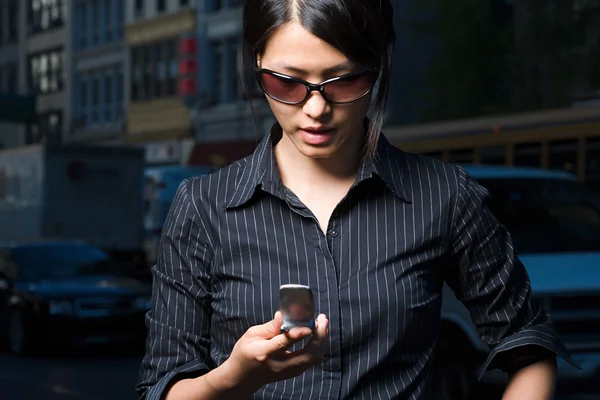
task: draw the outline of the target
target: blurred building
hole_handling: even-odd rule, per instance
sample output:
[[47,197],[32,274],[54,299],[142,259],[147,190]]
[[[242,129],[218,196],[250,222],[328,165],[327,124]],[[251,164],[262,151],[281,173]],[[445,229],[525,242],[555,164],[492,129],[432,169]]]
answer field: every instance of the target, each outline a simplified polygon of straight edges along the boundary
[[419,0],[397,0],[393,1],[396,37],[391,74],[391,80],[388,95],[388,102],[386,120],[386,125],[412,123],[419,120],[428,105],[427,93],[428,73],[439,45],[435,31],[431,28],[435,22],[435,15],[420,4]]
[[[0,95],[17,94],[20,90],[19,78],[21,78],[19,71],[23,69],[19,65],[21,61],[19,56],[20,52],[20,39],[21,35],[20,28],[19,19],[22,13],[20,9],[20,2],[16,0],[2,0],[0,3]],[[14,147],[22,144],[23,140],[23,129],[19,124],[4,122],[0,120],[0,149]]]
[[70,5],[70,17],[69,34],[72,44],[71,49],[69,82],[70,90],[70,107],[72,111],[72,117],[67,139],[76,142],[91,142],[118,143],[124,131],[125,124],[124,107],[124,58],[125,52],[124,29],[125,3],[121,0],[71,0]]
[[2,40],[0,62],[2,93],[36,94],[36,121],[28,126],[2,123],[0,127],[4,146],[17,146],[27,144],[61,142],[69,116],[67,83],[65,78],[69,73],[68,63],[64,57],[69,47],[66,25],[67,19],[67,2],[63,0],[29,0],[25,1],[3,0],[0,4],[0,28]]
[[123,143],[145,146],[148,164],[178,164],[184,162],[184,148],[191,146],[193,141],[193,129],[191,121],[191,110],[183,101],[178,92],[179,76],[178,63],[180,42],[185,38],[194,36],[196,29],[196,0],[158,0],[154,1],[134,0],[125,0],[125,34],[126,40],[124,86],[124,96],[126,111],[126,132],[123,139]]
[[[274,119],[263,94],[255,83],[251,70],[244,68],[241,57],[243,0],[210,0],[203,2],[205,6],[197,8],[197,14],[198,61],[199,67],[198,98],[195,104],[195,119],[196,137],[199,142],[254,141],[272,125]],[[256,120],[255,124],[244,88],[243,78],[249,83],[248,93],[252,99]]]
[[21,42],[21,72],[26,92],[34,92],[37,96],[37,123],[31,126],[26,130],[25,143],[61,143],[70,117],[70,97],[68,76],[70,76],[70,67],[67,56],[70,52],[70,42],[68,32],[68,9],[66,0],[29,0],[19,1],[21,14],[19,19],[20,25],[26,28],[24,37]]

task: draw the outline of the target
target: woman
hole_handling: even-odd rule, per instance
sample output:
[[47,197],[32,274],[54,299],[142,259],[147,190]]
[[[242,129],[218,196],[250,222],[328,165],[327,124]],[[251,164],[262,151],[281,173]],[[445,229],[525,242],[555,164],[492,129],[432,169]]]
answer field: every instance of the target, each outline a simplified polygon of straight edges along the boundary
[[[531,300],[528,275],[512,250],[510,237],[485,206],[487,195],[461,168],[396,150],[380,133],[389,79],[389,55],[394,39],[391,0],[247,0],[244,12],[244,36],[258,80],[278,121],[251,156],[211,175],[183,182],[173,203],[162,237],[158,262],[154,269],[153,309],[147,316],[149,335],[138,391],[141,397],[175,399],[278,399],[389,398],[430,399],[433,357],[439,329],[442,282],[446,282],[469,309],[483,339],[494,348],[486,365],[506,369],[512,376],[506,398],[549,399],[554,388],[556,352],[568,357],[548,324],[548,315]],[[280,335],[279,286],[290,282],[311,286],[319,314],[316,329],[297,328]],[[371,118],[366,117],[376,91]]]

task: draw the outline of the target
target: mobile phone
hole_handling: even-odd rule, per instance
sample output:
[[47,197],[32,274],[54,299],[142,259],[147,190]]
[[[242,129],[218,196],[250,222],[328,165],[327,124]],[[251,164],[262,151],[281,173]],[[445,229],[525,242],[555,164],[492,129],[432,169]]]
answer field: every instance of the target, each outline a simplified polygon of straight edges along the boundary
[[283,321],[279,332],[284,333],[295,327],[307,327],[314,331],[315,329],[315,312],[314,297],[312,291],[309,286],[297,284],[285,284],[280,287],[280,309],[283,316]]

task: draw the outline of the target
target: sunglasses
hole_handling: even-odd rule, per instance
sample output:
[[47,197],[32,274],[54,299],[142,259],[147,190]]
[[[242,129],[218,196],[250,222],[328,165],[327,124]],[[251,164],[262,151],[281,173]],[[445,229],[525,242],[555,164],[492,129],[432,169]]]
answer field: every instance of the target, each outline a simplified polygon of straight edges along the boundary
[[256,69],[255,71],[257,80],[264,93],[273,99],[286,104],[297,105],[305,102],[313,91],[318,91],[325,100],[333,104],[344,104],[354,102],[367,95],[373,88],[378,77],[379,68],[370,68],[347,74],[329,79],[319,84],[312,84],[302,79],[286,75],[266,69]]

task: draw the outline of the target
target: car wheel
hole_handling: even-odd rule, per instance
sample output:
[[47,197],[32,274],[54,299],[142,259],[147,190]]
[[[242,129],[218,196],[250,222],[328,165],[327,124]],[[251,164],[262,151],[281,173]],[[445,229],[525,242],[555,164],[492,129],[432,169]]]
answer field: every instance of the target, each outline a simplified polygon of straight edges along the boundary
[[10,311],[8,323],[8,345],[11,352],[15,354],[22,355],[26,353],[28,349],[28,340],[27,331],[24,318],[23,313],[17,310]]

